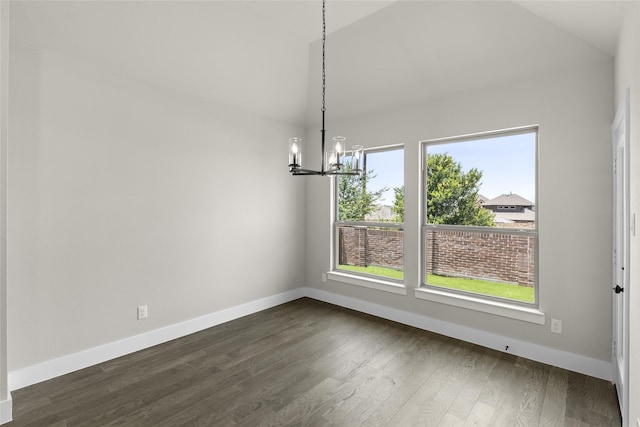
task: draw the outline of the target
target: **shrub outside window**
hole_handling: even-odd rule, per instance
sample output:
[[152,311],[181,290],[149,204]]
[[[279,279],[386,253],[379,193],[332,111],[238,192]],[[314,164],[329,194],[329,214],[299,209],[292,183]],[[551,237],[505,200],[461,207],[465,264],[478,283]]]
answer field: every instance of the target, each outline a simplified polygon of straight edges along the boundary
[[499,132],[471,137],[455,138],[423,142],[424,208],[422,234],[423,264],[423,286],[459,293],[529,305],[537,305],[537,273],[538,235],[536,202],[537,128],[528,128],[515,131]]
[[363,174],[359,176],[336,176],[335,181],[335,253],[334,270],[347,273],[400,282],[405,278],[403,272],[404,254],[403,250],[404,192],[404,150],[402,145],[392,146],[365,150],[363,157]]

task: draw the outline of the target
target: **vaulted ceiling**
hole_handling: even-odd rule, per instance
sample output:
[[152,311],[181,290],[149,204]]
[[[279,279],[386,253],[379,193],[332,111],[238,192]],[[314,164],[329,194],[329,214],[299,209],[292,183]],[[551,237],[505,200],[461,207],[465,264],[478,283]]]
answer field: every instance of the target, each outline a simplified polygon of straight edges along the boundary
[[[273,1],[34,1],[22,0],[11,3],[11,42],[20,45],[47,50],[97,63],[114,72],[283,121],[305,124],[319,101],[319,40],[321,29],[321,4],[319,0]],[[358,1],[330,0],[327,5],[328,36],[327,55],[328,85],[332,84],[329,100],[339,106],[336,114],[344,116],[367,110],[491,85],[501,81],[520,78],[571,63],[610,58],[614,55],[620,20],[629,1],[481,1]]]

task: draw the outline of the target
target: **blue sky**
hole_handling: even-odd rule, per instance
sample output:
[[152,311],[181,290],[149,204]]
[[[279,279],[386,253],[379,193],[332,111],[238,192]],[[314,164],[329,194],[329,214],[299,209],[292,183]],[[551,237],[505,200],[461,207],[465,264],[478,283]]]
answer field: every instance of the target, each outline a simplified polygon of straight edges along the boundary
[[[490,199],[511,192],[521,196],[535,203],[535,133],[527,133],[463,142],[429,145],[426,150],[430,153],[447,153],[460,163],[465,172],[474,167],[484,172],[479,193]],[[377,189],[386,186],[390,189],[385,193],[382,204],[393,205],[393,187],[403,186],[403,153],[398,150],[379,153],[371,153],[367,154],[368,170],[373,169],[378,176],[375,180],[370,183],[370,188]]]
[[369,187],[374,191],[386,186],[389,189],[384,193],[383,198],[379,203],[385,205],[393,206],[394,196],[393,187],[401,187],[404,183],[404,155],[403,150],[387,151],[367,154],[367,170],[372,171],[377,177],[369,183]]

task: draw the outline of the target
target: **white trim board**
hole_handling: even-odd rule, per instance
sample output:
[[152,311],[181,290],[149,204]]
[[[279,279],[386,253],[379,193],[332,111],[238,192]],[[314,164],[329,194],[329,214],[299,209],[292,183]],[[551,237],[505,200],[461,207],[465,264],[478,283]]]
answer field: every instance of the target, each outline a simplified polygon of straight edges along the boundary
[[[408,312],[313,288],[300,288],[219,311],[214,313],[89,349],[20,369],[8,372],[9,390],[15,390],[147,348],[245,316],[306,296],[311,298],[376,316],[497,350],[503,350],[505,341],[509,343],[509,353],[551,365],[610,381],[612,377],[612,367],[610,362],[595,359],[546,347],[480,330],[445,322],[426,316]],[[0,402],[0,417],[4,417],[6,408],[11,408],[11,401]]]
[[508,337],[439,320],[423,315],[408,312],[317,289],[313,288],[306,288],[305,295],[311,298],[372,315],[443,335],[497,350],[504,351],[504,343],[509,342],[509,353],[529,359],[576,372],[610,381],[612,377],[612,366],[610,362],[591,358],[547,347]]
[[8,385],[10,391],[15,390],[88,367],[172,340],[254,313],[300,298],[304,297],[304,288],[299,288],[290,291],[253,301],[196,318],[110,343],[71,354],[13,371],[8,372]]
[[8,393],[8,397],[7,400],[0,401],[0,424],[4,424],[12,421],[12,400],[11,393]]

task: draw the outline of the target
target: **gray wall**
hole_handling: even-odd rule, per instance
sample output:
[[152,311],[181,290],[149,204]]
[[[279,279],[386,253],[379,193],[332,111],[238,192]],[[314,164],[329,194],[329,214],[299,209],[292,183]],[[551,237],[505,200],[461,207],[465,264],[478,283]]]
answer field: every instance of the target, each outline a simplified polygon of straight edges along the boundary
[[[8,283],[9,367],[10,371],[300,287],[304,279],[304,225],[303,182],[289,178],[286,168],[287,137],[300,133],[300,129],[121,76],[95,65],[49,52],[12,45],[11,49],[9,231]],[[148,304],[149,319],[136,321],[136,306]]]
[[[332,133],[348,136],[352,143],[361,142],[370,147],[399,143],[405,143],[405,276],[408,295],[402,296],[336,282],[322,282],[321,276],[330,266],[330,180],[309,180],[308,197],[307,280],[308,286],[410,312],[424,314],[436,319],[530,342],[536,344],[601,360],[609,360],[611,340],[611,299],[609,286],[611,278],[611,147],[610,126],[613,115],[613,61],[607,59],[577,64],[526,79],[449,96],[443,99],[431,99],[402,108],[391,109],[331,122]],[[539,264],[540,308],[546,315],[563,321],[563,335],[550,334],[548,319],[546,325],[536,325],[414,298],[412,289],[418,286],[420,220],[418,216],[420,140],[502,129],[534,124],[539,124],[539,179],[537,209],[539,216],[540,249]]]

